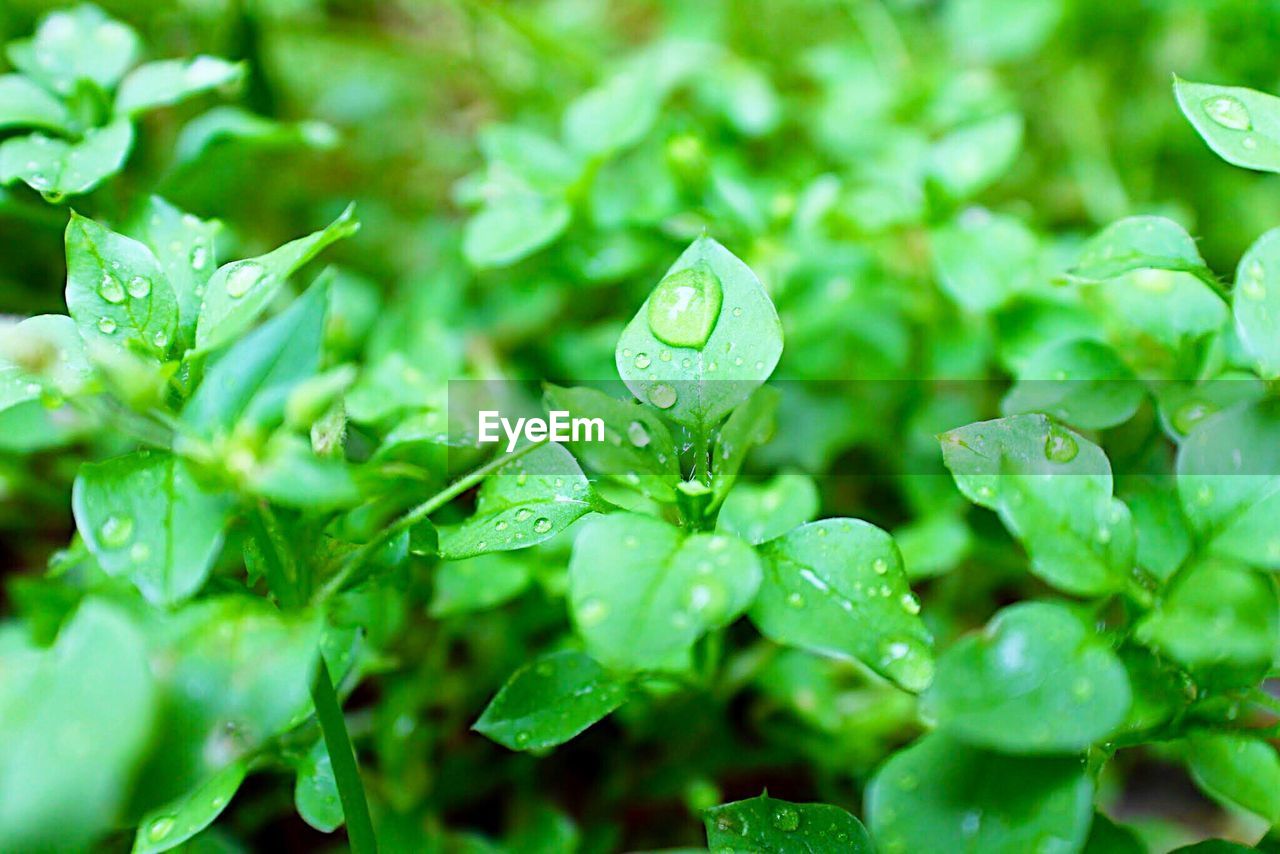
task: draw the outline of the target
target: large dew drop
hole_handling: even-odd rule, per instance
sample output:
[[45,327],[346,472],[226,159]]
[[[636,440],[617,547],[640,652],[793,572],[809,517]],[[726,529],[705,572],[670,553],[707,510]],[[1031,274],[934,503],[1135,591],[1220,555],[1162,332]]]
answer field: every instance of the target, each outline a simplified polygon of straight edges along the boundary
[[669,275],[661,281],[650,297],[647,316],[650,329],[654,336],[663,342],[676,347],[688,347],[700,349],[706,344],[719,316],[723,299],[722,287],[718,277],[706,262],[699,262],[693,266]]
[[1220,95],[1208,99],[1203,102],[1204,111],[1214,122],[1224,127],[1235,130],[1246,131],[1251,129],[1251,117],[1245,105],[1236,97],[1228,95]]

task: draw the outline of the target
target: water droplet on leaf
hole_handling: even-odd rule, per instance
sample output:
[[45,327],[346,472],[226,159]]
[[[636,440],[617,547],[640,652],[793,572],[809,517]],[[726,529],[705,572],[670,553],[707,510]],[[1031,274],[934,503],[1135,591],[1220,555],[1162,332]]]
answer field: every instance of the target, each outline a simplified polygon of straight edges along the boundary
[[98,289],[99,295],[106,301],[113,304],[119,304],[123,302],[125,298],[125,291],[119,280],[108,273],[104,273],[103,277]]
[[776,828],[784,832],[790,832],[797,829],[800,821],[798,812],[792,807],[783,805],[776,808],[773,814],[773,823]]
[[1063,464],[1068,463],[1076,457],[1079,449],[1076,441],[1068,432],[1053,426],[1046,437],[1045,444],[1045,457],[1052,462]]
[[651,404],[660,409],[667,409],[674,405],[677,399],[677,394],[674,388],[662,382],[651,387],[648,393],[648,397]]
[[629,439],[634,446],[638,448],[645,448],[650,442],[650,436],[644,424],[639,421],[634,421],[629,424],[627,433]]
[[533,530],[537,533],[544,534],[550,531],[552,527],[551,521],[548,518],[542,517],[533,522]]
[[702,348],[711,334],[720,313],[723,295],[720,279],[706,262],[699,263],[668,276],[661,281],[649,299],[647,316],[650,329],[654,336],[664,343],[677,347]]
[[1236,97],[1229,95],[1220,95],[1208,99],[1203,102],[1205,113],[1216,123],[1227,128],[1237,130],[1248,130],[1252,127],[1249,112],[1243,103]]
[[115,320],[109,317],[104,317],[100,317],[96,325],[101,333],[109,335],[115,332],[117,328],[117,324]]
[[143,277],[136,276],[130,279],[128,286],[128,291],[131,297],[141,299],[147,297],[151,291],[151,286],[149,281]]
[[225,285],[227,295],[232,298],[239,298],[249,291],[262,277],[263,269],[260,264],[252,261],[245,261],[237,265],[228,273]]

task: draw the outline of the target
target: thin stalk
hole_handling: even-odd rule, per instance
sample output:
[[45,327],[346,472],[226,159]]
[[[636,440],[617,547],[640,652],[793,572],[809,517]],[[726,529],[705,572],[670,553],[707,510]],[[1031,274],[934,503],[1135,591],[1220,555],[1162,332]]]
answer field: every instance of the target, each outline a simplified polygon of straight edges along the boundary
[[321,655],[311,689],[311,694],[331,763],[346,823],[348,839],[353,854],[376,854],[377,846],[364,788],[353,748],[348,735],[345,719],[325,661]]
[[334,576],[319,589],[314,601],[324,601],[341,591],[344,586],[372,555],[402,533],[420,522],[455,498],[478,484],[485,478],[506,464],[524,456],[546,443],[539,442],[526,445],[508,454],[503,455],[476,469],[405,513],[371,540],[352,553]]

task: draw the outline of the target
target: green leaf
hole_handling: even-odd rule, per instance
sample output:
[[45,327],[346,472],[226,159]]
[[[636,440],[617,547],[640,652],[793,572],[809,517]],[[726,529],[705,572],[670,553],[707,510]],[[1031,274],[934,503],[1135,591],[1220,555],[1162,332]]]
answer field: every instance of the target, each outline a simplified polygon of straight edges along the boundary
[[140,822],[132,850],[134,854],[154,854],[172,849],[208,827],[226,808],[244,780],[248,764],[246,759],[228,765],[184,795],[144,816]]
[[960,306],[973,312],[989,312],[1004,305],[1018,292],[1026,290],[1034,284],[1038,273],[1040,248],[1036,237],[1021,221],[1006,215],[993,213],[981,208],[970,208],[952,221],[934,229],[930,234],[935,274],[944,292]]
[[126,346],[132,351],[162,360],[174,338],[178,319],[178,309],[175,294],[157,259],[144,244],[114,232],[91,220],[73,213],[65,234],[67,268],[66,303],[83,339],[90,345]]
[[1178,500],[1174,484],[1166,477],[1155,476],[1131,483],[1123,497],[1131,511],[1137,542],[1136,558],[1138,565],[1162,580],[1169,579],[1191,552],[1192,544],[1188,525]]
[[99,7],[86,3],[70,9],[52,12],[43,18],[33,38],[12,42],[8,48],[9,58],[19,70],[64,96],[70,95],[78,82],[88,80],[105,90],[112,89],[135,60],[139,47],[138,36],[129,26],[109,18]]
[[599,158],[615,153],[638,142],[655,125],[663,94],[662,87],[653,77],[638,70],[629,70],[615,75],[605,82],[580,96],[569,105],[564,114],[563,135],[570,148],[582,154]]
[[133,143],[133,128],[126,119],[119,119],[106,126],[87,130],[80,142],[70,143],[38,134],[11,138],[0,144],[0,186],[21,180],[51,201],[58,201],[67,196],[88,192],[106,178],[121,170]]
[[[1220,330],[1228,319],[1228,309],[1222,298],[1201,278],[1189,273],[1156,269],[1140,269],[1086,289],[1086,295],[1096,303],[1095,312],[1118,319],[1133,331],[1150,337],[1170,348],[1179,348],[1189,341]],[[1141,343],[1142,335],[1135,336]]]
[[489,180],[494,183],[516,179],[535,192],[553,194],[562,191],[577,179],[583,168],[577,159],[553,140],[528,128],[516,125],[496,124],[480,130],[477,142],[489,166],[491,173]]
[[1235,733],[1205,733],[1194,734],[1188,741],[1187,761],[1189,769],[1198,786],[1217,800],[1243,808],[1265,819],[1273,825],[1280,821],[1280,760],[1274,746],[1263,739]]
[[72,119],[64,104],[27,78],[17,74],[0,75],[0,129],[30,127],[59,131],[65,130]]
[[529,563],[524,559],[518,559],[502,554],[487,554],[468,559],[442,563],[435,572],[434,587],[429,612],[435,618],[488,610],[514,598],[524,591],[532,581]]
[[158,744],[145,770],[157,802],[168,802],[232,764],[250,755],[269,740],[302,721],[311,711],[310,686],[319,652],[322,624],[318,614],[307,612],[284,613],[260,597],[229,595],[195,602],[168,616],[153,630],[152,659],[164,663],[160,678],[165,686],[169,715],[153,735]]
[[49,651],[0,644],[0,848],[7,850],[86,850],[120,819],[135,771],[151,737],[156,696],[143,637],[122,611],[92,599],[82,604]]
[[352,235],[360,228],[351,204],[325,229],[286,244],[267,254],[254,258],[232,262],[219,267],[208,283],[196,330],[197,351],[207,352],[225,344],[243,332],[270,303],[283,285],[286,279],[334,242]]
[[627,697],[627,686],[610,677],[599,664],[586,655],[575,651],[563,651],[545,655],[526,664],[514,673],[489,704],[472,728],[512,750],[544,750],[570,740],[619,707]]
[[478,270],[508,266],[549,244],[565,231],[571,218],[571,210],[565,199],[530,192],[519,191],[505,193],[487,203],[484,208],[468,221],[463,240],[463,253],[470,264]]
[[1054,586],[1071,593],[1090,596],[1115,592],[1125,587],[1136,547],[1128,508],[1112,495],[1111,466],[1102,449],[1078,434],[1057,425],[1042,415],[1020,415],[978,423],[944,433],[940,438],[944,461],[961,492],[972,502],[996,511],[1010,533],[1023,543],[1030,555],[1032,572]]
[[284,506],[321,513],[356,506],[363,497],[355,478],[353,467],[345,459],[317,456],[310,442],[282,430],[273,435],[257,464],[244,474],[244,485],[250,492]]
[[0,339],[0,411],[30,400],[76,395],[92,382],[93,370],[86,358],[81,338],[72,319],[64,315],[39,315],[28,318],[4,329],[5,334]]
[[1145,396],[1144,388],[1130,369],[1110,347],[1092,339],[1076,339],[1052,343],[1034,352],[1018,372],[1018,380],[1002,400],[1001,409],[1005,414],[1041,413],[1081,429],[1102,429],[1122,424],[1134,415]]
[[620,336],[615,353],[617,370],[631,392],[679,423],[705,434],[771,375],[782,351],[782,328],[772,302],[753,272],[729,251],[709,237],[697,238],[673,265]]
[[333,127],[319,121],[283,122],[259,116],[235,106],[220,106],[212,108],[185,125],[174,144],[174,156],[177,164],[188,164],[198,159],[208,149],[219,143],[233,141],[242,147],[283,148],[305,147],[315,149],[333,148],[339,141],[338,134]]
[[[1155,608],[1137,625],[1136,636],[1139,641],[1182,665],[1203,684],[1218,687],[1251,686],[1257,683],[1272,665],[1280,616],[1275,581],[1270,577],[1223,559],[1208,557],[1186,571],[1179,573]],[[1211,633],[1205,631],[1206,625],[1214,628]]]
[[261,427],[273,427],[282,420],[290,391],[318,371],[321,362],[328,291],[322,282],[312,287],[284,311],[239,340],[210,366],[204,379],[183,410],[182,420],[208,434],[231,430],[237,423],[248,422]]
[[1192,82],[1174,76],[1174,90],[1180,109],[1199,134],[1214,152],[1231,164],[1261,171],[1280,172],[1280,98],[1250,89]]
[[1023,135],[1023,118],[1015,113],[1006,113],[971,123],[952,131],[934,144],[930,150],[928,167],[929,175],[954,198],[961,199],[977,194],[1003,175],[1011,166],[1021,147]]
[[627,485],[656,500],[668,503],[674,501],[674,487],[680,481],[679,452],[668,427],[652,410],[633,401],[621,401],[593,388],[571,388],[547,385],[545,391],[548,408],[569,411],[572,417],[600,418],[604,421],[606,442],[582,441],[568,444],[574,455],[595,472]]
[[526,548],[551,538],[593,509],[593,497],[588,480],[570,453],[558,444],[548,444],[504,465],[486,479],[480,490],[475,513],[470,519],[455,528],[441,531],[440,555],[448,560],[471,557],[482,553]]
[[798,527],[786,535],[764,544],[760,550],[765,563],[764,581],[749,616],[763,634],[778,643],[795,646],[829,656],[858,661],[907,690],[917,693],[927,687],[935,673],[931,637],[918,615],[920,607],[909,586],[896,545],[887,533],[864,521],[853,519],[826,519]]
[[943,28],[951,47],[962,56],[987,61],[1015,60],[1028,57],[1043,45],[1053,32],[1064,13],[1064,0],[955,0],[944,7]]
[[575,542],[569,566],[569,596],[575,625],[586,642],[587,652],[607,666],[625,670],[684,669],[693,644],[708,631],[728,625],[749,606],[760,584],[761,564],[751,549],[735,537],[716,534],[689,535],[661,520],[628,512],[595,517],[585,523]]
[[1280,227],[1266,232],[1252,244],[1241,259],[1237,270],[1235,286],[1232,296],[1232,306],[1237,330],[1242,344],[1253,360],[1262,378],[1270,380],[1280,377],[1280,275]]
[[1006,756],[969,747],[941,733],[932,733],[891,756],[872,778],[865,795],[868,824],[882,852],[966,851],[1011,854],[1040,850],[1076,851],[1084,845],[1093,813],[1094,785],[1078,757],[1024,757]]
[[1109,225],[1085,243],[1069,275],[1077,280],[1102,281],[1140,270],[1159,270],[1187,272],[1212,282],[1214,278],[1200,254],[1194,240],[1181,225],[1164,217],[1148,216],[1127,217]]
[[871,854],[875,848],[865,827],[851,814],[837,806],[819,803],[796,803],[775,799],[765,794],[758,797],[715,806],[703,812],[709,850],[717,852],[769,852],[773,854],[812,854],[816,852],[843,852]]
[[963,520],[950,513],[935,513],[896,529],[892,533],[902,555],[905,569],[909,579],[920,579],[942,575],[952,570],[966,555],[972,546],[973,536]]
[[295,806],[300,817],[310,826],[324,833],[331,833],[344,823],[345,817],[329,754],[324,741],[322,737],[316,741],[298,766],[294,794]]
[[183,212],[158,196],[149,196],[129,231],[131,235],[147,244],[155,255],[174,290],[178,305],[180,349],[193,346],[200,305],[207,285],[217,265],[215,255],[217,237],[222,229],[222,224],[215,220],[207,221]]
[[750,544],[758,544],[785,534],[796,527],[810,521],[817,515],[820,501],[816,484],[809,475],[784,473],[776,476],[769,482],[758,484],[739,483],[728,495],[721,508],[717,523],[718,529],[737,535]]
[[1140,837],[1130,828],[1117,824],[1101,812],[1096,812],[1091,825],[1089,835],[1083,850],[1083,854],[1149,854],[1149,849]]
[[723,501],[733,486],[750,450],[769,441],[775,429],[775,420],[781,397],[777,390],[766,385],[755,390],[747,400],[737,406],[717,432],[711,458],[712,488],[717,502]]
[[1200,420],[1180,445],[1176,462],[1178,494],[1185,514],[1198,540],[1211,552],[1270,569],[1280,569],[1280,535],[1275,524],[1280,515],[1280,442],[1280,402],[1273,399],[1239,404]]
[[244,73],[244,65],[210,56],[199,55],[191,58],[151,62],[137,67],[124,78],[116,94],[114,110],[116,114],[130,116],[159,107],[171,105],[197,94],[219,87],[228,86],[240,80]]
[[163,452],[142,451],[95,464],[84,464],[75,482],[71,501],[78,529],[87,547],[107,574],[128,578],[153,604],[172,605],[187,599],[202,588],[221,547],[232,504],[230,496],[204,491],[181,459]]
[[1123,722],[1130,705],[1130,690],[1125,670],[1110,648],[1065,607],[1045,602],[1025,602],[1002,609],[981,634],[964,636],[938,659],[937,676],[921,701],[922,715],[937,722],[939,730],[972,745],[1008,753],[1078,753],[1109,736]]

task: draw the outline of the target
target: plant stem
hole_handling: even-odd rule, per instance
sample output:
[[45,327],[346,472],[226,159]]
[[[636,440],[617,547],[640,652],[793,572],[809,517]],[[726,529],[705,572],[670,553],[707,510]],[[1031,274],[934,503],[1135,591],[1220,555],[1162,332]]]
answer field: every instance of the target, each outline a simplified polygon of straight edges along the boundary
[[526,445],[510,453],[497,458],[476,469],[405,513],[371,540],[352,553],[334,576],[321,587],[314,598],[318,601],[324,601],[339,592],[369,558],[389,542],[464,492],[478,484],[486,477],[505,465],[528,454],[546,442],[538,442]]
[[331,763],[345,818],[349,843],[353,854],[376,854],[377,846],[364,789],[355,754],[348,735],[345,719],[325,661],[321,655],[311,687],[311,694]]

